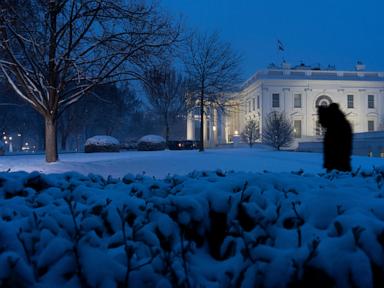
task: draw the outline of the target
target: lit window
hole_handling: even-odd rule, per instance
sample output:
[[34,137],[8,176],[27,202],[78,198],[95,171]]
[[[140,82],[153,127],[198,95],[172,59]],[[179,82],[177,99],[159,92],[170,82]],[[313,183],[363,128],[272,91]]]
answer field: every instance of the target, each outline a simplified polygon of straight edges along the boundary
[[294,108],[301,108],[302,106],[302,99],[301,94],[294,94]]
[[323,136],[325,133],[325,129],[321,126],[319,121],[317,119],[316,123],[315,132],[316,136]]
[[277,108],[280,107],[279,94],[277,93],[273,93],[272,96],[272,106],[273,108]]
[[374,95],[368,95],[368,108],[373,109],[374,109]]
[[354,95],[347,95],[347,108],[354,108]]
[[297,138],[301,138],[301,120],[294,120],[293,127],[294,125],[293,129],[294,127],[294,137]]
[[368,131],[374,131],[374,121],[372,120],[368,120]]

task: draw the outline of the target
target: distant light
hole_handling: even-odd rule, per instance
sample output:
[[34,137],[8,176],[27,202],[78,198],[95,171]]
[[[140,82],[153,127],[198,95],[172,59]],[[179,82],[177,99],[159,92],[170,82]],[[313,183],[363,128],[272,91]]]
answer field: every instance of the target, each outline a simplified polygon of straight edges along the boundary
[[9,140],[12,140],[12,137],[10,135]]
[[234,135],[238,135],[238,130],[235,130],[234,133]]
[[7,133],[4,131],[3,134],[4,135]]
[[5,141],[5,144],[8,144],[8,141]]
[[21,137],[21,134],[19,133],[16,135],[19,137]]
[[27,142],[26,141],[25,146],[28,146],[30,144]]
[[216,126],[213,126],[212,129],[214,131],[216,131]]
[[7,136],[3,136],[3,139],[6,140],[7,138]]

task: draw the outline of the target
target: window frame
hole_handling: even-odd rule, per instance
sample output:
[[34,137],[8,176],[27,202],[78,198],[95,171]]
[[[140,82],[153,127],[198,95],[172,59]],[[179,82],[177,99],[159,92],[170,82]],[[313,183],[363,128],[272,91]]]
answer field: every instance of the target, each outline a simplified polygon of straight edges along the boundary
[[[302,94],[300,93],[295,93],[294,96],[294,108],[302,108]],[[299,102],[297,106],[297,102],[296,100],[298,99],[299,100],[298,103]],[[298,98],[296,98],[297,96]]]
[[278,93],[272,93],[272,108],[280,108],[280,94]]
[[[302,138],[302,120],[298,119],[294,120],[293,121],[293,126],[294,138]],[[296,128],[296,123],[299,123],[299,127],[297,127]],[[297,128],[298,128],[299,131],[297,131]]]
[[[373,120],[368,120],[367,123],[367,130],[368,132],[372,132],[375,131],[375,121]],[[371,125],[369,124],[372,124],[372,127],[370,127]]]
[[347,108],[349,109],[353,109],[354,107],[354,95],[352,94],[348,94],[347,97]]
[[375,99],[374,95],[370,94],[372,95],[368,95],[368,104],[367,102],[368,106],[368,109],[375,109]]

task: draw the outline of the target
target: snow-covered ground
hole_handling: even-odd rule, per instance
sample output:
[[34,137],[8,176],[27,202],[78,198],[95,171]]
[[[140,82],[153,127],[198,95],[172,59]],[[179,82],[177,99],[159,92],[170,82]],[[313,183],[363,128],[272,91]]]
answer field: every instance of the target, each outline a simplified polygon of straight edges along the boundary
[[[162,179],[168,175],[181,174],[186,174],[194,170],[214,170],[218,169],[251,172],[261,172],[265,170],[273,172],[288,172],[302,169],[306,172],[315,173],[322,172],[322,154],[314,153],[274,151],[267,148],[256,149],[242,148],[235,149],[208,149],[203,153],[194,150],[184,151],[154,151],[148,152],[134,151],[115,153],[95,153],[91,154],[79,153],[61,154],[59,163],[45,163],[44,155],[6,156],[0,157],[0,171],[21,171],[37,171],[45,173],[58,173],[74,171],[84,174],[94,173],[106,177],[110,175],[114,177],[121,177],[128,173],[137,174],[144,174]],[[375,166],[384,165],[384,159],[354,156],[352,162],[353,169],[360,167],[369,169]]]
[[[353,157],[353,173],[325,173],[321,167],[322,155],[313,153],[277,152],[266,149],[209,149],[203,153],[192,151],[133,152],[90,154],[63,154],[59,163],[45,164],[43,155],[8,156],[0,157],[0,171],[0,180],[0,287],[129,287],[188,287],[384,287],[384,177],[383,158]],[[18,170],[39,171],[52,174],[13,172]],[[87,176],[67,171],[76,171],[84,174],[95,173]]]

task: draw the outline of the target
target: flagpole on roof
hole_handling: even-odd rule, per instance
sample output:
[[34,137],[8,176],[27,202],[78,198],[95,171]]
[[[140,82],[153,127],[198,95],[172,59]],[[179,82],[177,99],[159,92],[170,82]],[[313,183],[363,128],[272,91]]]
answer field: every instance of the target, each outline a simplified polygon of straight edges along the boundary
[[282,63],[284,63],[285,62],[284,55],[285,48],[283,43],[278,38],[277,41],[277,52],[278,54],[281,53]]

